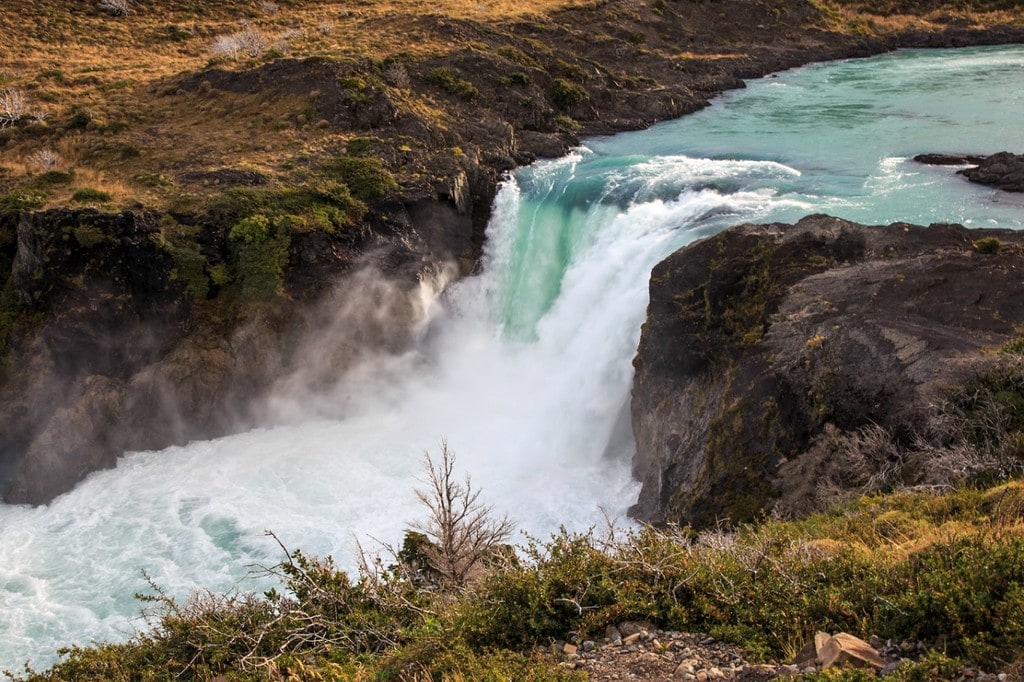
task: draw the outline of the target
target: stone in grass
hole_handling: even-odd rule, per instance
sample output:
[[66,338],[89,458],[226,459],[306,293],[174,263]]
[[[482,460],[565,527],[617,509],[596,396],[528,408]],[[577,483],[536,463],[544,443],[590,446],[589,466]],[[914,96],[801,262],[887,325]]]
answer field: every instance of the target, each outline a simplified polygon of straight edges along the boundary
[[823,632],[818,632],[814,639],[802,648],[792,663],[801,668],[811,664],[822,669],[839,666],[870,667],[880,670],[886,666],[877,650],[865,641],[847,633],[841,633],[831,636]]

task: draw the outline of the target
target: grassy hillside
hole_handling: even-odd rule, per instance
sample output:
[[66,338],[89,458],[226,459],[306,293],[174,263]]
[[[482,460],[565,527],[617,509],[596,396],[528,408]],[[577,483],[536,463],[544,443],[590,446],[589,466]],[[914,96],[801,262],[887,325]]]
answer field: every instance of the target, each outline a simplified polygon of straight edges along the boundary
[[[525,4],[502,0],[440,0],[427,6],[410,0],[390,1],[229,0],[215,3],[184,0],[148,3],[126,0],[127,14],[117,15],[90,0],[69,3],[52,0],[10,0],[0,15],[0,93],[17,96],[19,123],[0,130],[0,196],[20,186],[38,191],[27,201],[30,206],[99,205],[107,209],[141,204],[161,210],[183,195],[207,195],[215,181],[197,174],[206,169],[230,168],[255,171],[288,182],[303,157],[342,147],[355,135],[335,128],[314,105],[319,83],[288,82],[288,77],[239,88],[211,88],[187,77],[211,68],[241,71],[284,57],[318,57],[349,64],[368,59],[378,65],[395,65],[387,84],[402,111],[428,119],[447,120],[453,106],[401,69],[461,51],[493,49],[494,36],[516,37],[517,22],[528,21],[552,35],[533,51],[542,51],[574,33],[585,43],[592,30],[595,45],[608,38],[623,40],[637,52],[676,60],[741,57],[756,37],[731,24],[737,11],[786,16],[787,4],[769,0],[716,10],[701,3],[655,0],[626,4],[592,0],[537,0]],[[817,0],[811,12],[786,21],[795,38],[807,25],[847,34],[880,35],[908,29],[1019,23],[1020,7],[1015,1],[943,3],[892,2],[881,5],[853,0]],[[680,44],[643,26],[670,9],[681,13],[704,38],[717,31],[710,43]],[[559,14],[568,7],[600,13],[598,24],[574,25],[575,15]],[[531,67],[537,56],[509,47],[506,55]],[[409,148],[406,157],[438,153],[439,143],[431,149]],[[386,161],[400,173],[402,154]]]

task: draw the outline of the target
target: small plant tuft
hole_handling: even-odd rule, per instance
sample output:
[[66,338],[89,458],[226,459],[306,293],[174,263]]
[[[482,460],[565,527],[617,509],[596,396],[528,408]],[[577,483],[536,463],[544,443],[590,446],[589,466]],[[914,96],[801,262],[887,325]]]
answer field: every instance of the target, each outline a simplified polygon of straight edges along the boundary
[[479,93],[478,89],[470,82],[466,80],[457,78],[447,65],[430,70],[425,77],[426,82],[435,85],[448,93],[459,97],[463,99],[468,100],[475,98]]
[[71,200],[77,203],[106,203],[112,201],[113,197],[107,192],[93,188],[82,188],[75,191],[72,195]]
[[1001,253],[1003,249],[1003,243],[998,237],[986,237],[978,240],[973,243],[973,246],[979,253],[991,255],[997,255]]

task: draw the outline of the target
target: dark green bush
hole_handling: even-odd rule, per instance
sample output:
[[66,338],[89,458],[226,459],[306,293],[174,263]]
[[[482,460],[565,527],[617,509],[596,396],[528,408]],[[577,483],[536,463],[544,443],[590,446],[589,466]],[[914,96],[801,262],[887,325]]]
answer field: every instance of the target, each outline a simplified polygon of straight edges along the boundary
[[74,180],[75,174],[73,170],[63,171],[50,170],[42,173],[32,179],[32,184],[38,187],[50,187],[69,184]]
[[171,225],[152,236],[154,242],[170,255],[174,262],[173,278],[183,282],[190,296],[197,301],[206,300],[210,291],[210,277],[208,273],[209,265],[206,258],[201,252],[197,240],[198,228]]
[[469,81],[462,79],[456,78],[450,68],[446,66],[442,66],[431,70],[425,76],[425,81],[438,87],[452,95],[468,100],[472,99],[479,94],[478,89]]
[[980,253],[994,255],[998,255],[1003,250],[1003,243],[998,237],[985,237],[974,242],[973,245],[976,250]]
[[274,229],[268,217],[257,214],[237,222],[228,234],[228,242],[232,257],[233,280],[238,284],[241,297],[248,301],[269,300],[283,295],[283,271],[288,259],[290,242],[290,234],[282,229]]
[[347,186],[353,196],[364,201],[372,201],[396,192],[400,189],[394,177],[377,158],[358,156],[344,156],[331,159],[323,164],[324,170],[337,175]]
[[562,78],[556,78],[553,85],[552,96],[554,103],[559,109],[566,110],[581,104],[587,101],[589,97],[586,91],[581,85]]
[[899,571],[903,589],[888,597],[887,608],[881,609],[878,624],[880,635],[934,642],[942,637],[951,651],[976,661],[994,661],[1013,652],[1024,651],[1024,538],[1017,537],[998,543],[979,537],[964,537],[937,544],[913,556]]
[[92,188],[81,188],[73,193],[71,199],[77,203],[103,203],[112,201],[112,196],[108,193],[104,191]]
[[225,225],[234,225],[247,218],[258,215],[293,225],[303,223],[306,229],[320,229],[331,232],[351,227],[359,223],[365,215],[366,205],[355,197],[343,181],[321,175],[312,175],[305,184],[285,189],[257,188],[232,188],[216,198],[207,207],[207,212],[215,222]]

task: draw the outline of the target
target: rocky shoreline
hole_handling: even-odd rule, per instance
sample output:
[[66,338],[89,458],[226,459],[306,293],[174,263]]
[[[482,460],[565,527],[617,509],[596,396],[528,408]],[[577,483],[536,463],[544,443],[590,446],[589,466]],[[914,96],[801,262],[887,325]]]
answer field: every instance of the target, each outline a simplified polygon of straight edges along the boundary
[[[157,448],[243,429],[260,419],[260,399],[299,363],[297,339],[318,329],[318,306],[344,300],[344,281],[369,264],[384,274],[395,301],[393,319],[365,331],[385,348],[401,348],[414,313],[409,304],[424,279],[474,271],[500,174],[539,157],[560,155],[583,137],[635,129],[697,110],[726,89],[742,87],[743,80],[811,62],[876,54],[900,47],[943,47],[1024,42],[1024,26],[1006,25],[972,28],[959,21],[873,37],[834,31],[814,3],[722,2],[659,3],[637,7],[622,0],[565,10],[544,18],[496,24],[422,16],[416,28],[451,42],[451,53],[407,62],[382,80],[370,61],[279,60],[241,72],[211,68],[151,86],[163,97],[185,106],[226,93],[312,94],[312,108],[327,132],[366,135],[368,155],[405,172],[399,193],[370,200],[357,234],[300,233],[292,237],[283,268],[282,299],[244,309],[218,307],[217,266],[229,260],[228,225],[210,212],[159,214],[137,210],[109,216],[80,211],[7,212],[0,215],[0,265],[9,273],[7,295],[17,301],[19,316],[4,356],[0,406],[7,417],[0,439],[0,479],[7,502],[40,504],[69,489],[90,471],[111,466],[124,449]],[[198,234],[199,253],[205,260],[195,281],[185,281],[173,248],[151,249],[157,226],[168,216]],[[181,178],[185,182],[251,183],[251,176],[215,169]],[[445,114],[441,120],[419,115],[402,100],[403,91],[431,98]],[[336,352],[335,372],[354,361],[359,354],[343,342]],[[656,517],[647,497],[640,516]],[[146,268],[131,269],[141,248]]]

